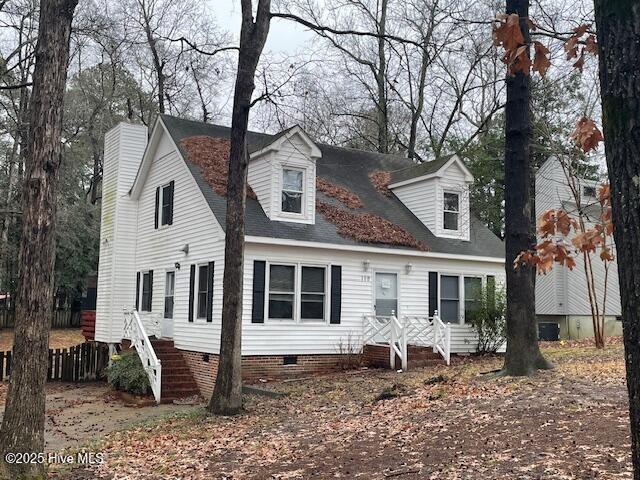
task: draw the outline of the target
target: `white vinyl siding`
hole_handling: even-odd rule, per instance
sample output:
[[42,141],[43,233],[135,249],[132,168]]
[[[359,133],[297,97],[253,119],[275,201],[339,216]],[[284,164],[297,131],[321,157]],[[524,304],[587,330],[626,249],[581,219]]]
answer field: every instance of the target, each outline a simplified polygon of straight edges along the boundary
[[[577,266],[571,271],[558,265],[554,265],[552,272],[545,275],[538,275],[536,279],[536,315],[547,315],[590,316],[591,312],[584,270],[583,256],[579,255],[575,258]],[[536,174],[536,218],[549,209],[557,209],[562,208],[562,201],[574,202],[560,163],[557,159],[552,158],[546,161]],[[620,316],[621,312],[619,282],[616,261],[609,265],[607,301],[605,312],[607,316]],[[598,256],[599,252],[592,256],[592,261],[598,299],[602,304],[605,272],[603,263]],[[584,181],[583,185],[593,185],[592,181]],[[612,246],[615,254],[615,245]]]

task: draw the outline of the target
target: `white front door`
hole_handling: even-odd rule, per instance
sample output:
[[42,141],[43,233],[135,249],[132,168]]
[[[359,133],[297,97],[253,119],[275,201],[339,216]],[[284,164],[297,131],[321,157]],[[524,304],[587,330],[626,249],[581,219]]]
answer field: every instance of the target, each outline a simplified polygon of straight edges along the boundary
[[394,311],[397,316],[398,310],[398,279],[396,273],[389,273],[377,272],[375,275],[375,313],[379,316],[390,316]]
[[161,327],[161,334],[162,338],[173,338],[173,326],[174,304],[175,280],[175,271],[166,272],[165,283],[164,308],[164,312]]

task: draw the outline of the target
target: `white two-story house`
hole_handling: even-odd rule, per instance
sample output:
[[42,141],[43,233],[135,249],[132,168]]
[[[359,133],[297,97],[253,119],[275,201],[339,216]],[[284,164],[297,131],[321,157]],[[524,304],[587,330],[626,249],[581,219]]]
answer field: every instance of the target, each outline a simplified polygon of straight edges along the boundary
[[[559,333],[559,337],[565,339],[579,339],[593,336],[594,332],[583,257],[576,255],[576,267],[572,270],[556,265],[547,275],[541,275],[536,278],[536,310],[541,336],[545,339],[545,332],[550,331]],[[567,211],[575,218],[577,206],[560,161],[552,156],[539,169],[536,174],[536,219],[546,211],[552,209],[561,209]],[[606,277],[604,264],[595,253],[592,262],[596,292],[600,312],[605,312],[605,336],[622,335],[620,292],[616,262],[611,262]],[[597,198],[597,189],[600,183],[596,180],[579,179],[580,200],[588,227],[601,216],[602,211]],[[611,248],[615,256],[615,246],[611,236]],[[607,286],[606,299],[605,303],[605,281]]]
[[[365,343],[371,343],[370,319],[395,317],[402,323],[420,318],[432,320],[435,314],[447,325],[451,353],[472,352],[477,348],[474,330],[464,319],[477,302],[478,287],[504,281],[504,250],[502,242],[469,212],[469,187],[474,178],[457,156],[417,165],[402,157],[318,144],[297,126],[273,135],[254,133],[248,135],[249,162],[244,273],[242,343],[243,371],[247,377],[316,371],[334,366],[346,351],[360,353]],[[95,340],[115,345],[123,341],[123,311],[135,308],[148,330],[157,325],[156,337],[170,339],[188,364],[202,392],[210,393],[219,355],[223,290],[226,189],[230,128],[160,115],[150,132],[144,126],[121,123],[106,134],[100,255]]]

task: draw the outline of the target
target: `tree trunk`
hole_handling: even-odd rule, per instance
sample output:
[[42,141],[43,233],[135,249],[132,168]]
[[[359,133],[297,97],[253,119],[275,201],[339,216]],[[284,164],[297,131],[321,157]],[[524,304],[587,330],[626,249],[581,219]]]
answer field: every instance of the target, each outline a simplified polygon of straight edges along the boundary
[[[52,312],[55,250],[55,227],[57,175],[61,159],[61,141],[63,103],[69,55],[69,44],[72,20],[77,0],[42,0],[40,7],[40,18],[30,110],[30,122],[26,155],[26,174],[22,190],[23,213],[23,225],[19,258],[19,285],[16,304],[16,319],[13,363],[0,438],[2,460],[7,452],[44,452],[45,386],[48,363],[48,340]],[[33,477],[44,474],[44,464],[37,463],[2,465],[3,473],[11,478]]]
[[386,75],[387,71],[386,60],[385,43],[387,10],[388,0],[382,0],[380,18],[378,25],[378,69],[376,77],[377,87],[377,119],[378,141],[378,151],[381,153],[389,153],[388,108],[386,90]]
[[611,198],[623,319],[623,326],[632,445],[632,457],[635,479],[640,480],[640,129],[640,76],[639,72],[640,58],[640,5],[636,2],[613,0],[595,0],[595,7],[598,41],[600,52],[600,77],[606,157],[611,191]]
[[[549,368],[550,364],[543,357],[538,346],[537,329],[535,313],[535,270],[530,266],[521,266],[515,270],[513,262],[519,253],[530,248],[535,242],[531,181],[533,174],[531,166],[530,149],[531,124],[530,117],[530,77],[519,71],[514,76],[508,75],[506,80],[507,90],[505,133],[505,228],[507,308],[507,350],[502,374],[520,376],[533,374],[538,368]],[[520,28],[528,41],[529,33],[526,21],[529,5],[528,0],[507,0],[506,14],[517,13],[520,17]]]
[[238,63],[232,117],[231,140],[228,175],[225,241],[225,265],[223,283],[223,300],[220,356],[214,392],[207,408],[213,414],[229,415],[236,414],[242,409],[241,354],[242,303],[243,293],[244,238],[248,156],[246,138],[252,95],[255,87],[254,80],[258,62],[268,35],[270,20],[270,0],[259,0],[255,24],[252,15],[252,0],[242,0],[242,22]]

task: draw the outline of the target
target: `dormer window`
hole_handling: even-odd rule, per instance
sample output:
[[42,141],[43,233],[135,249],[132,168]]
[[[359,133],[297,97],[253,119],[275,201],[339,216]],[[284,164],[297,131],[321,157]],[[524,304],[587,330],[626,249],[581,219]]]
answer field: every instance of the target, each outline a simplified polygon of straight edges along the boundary
[[285,168],[283,170],[283,183],[282,190],[281,211],[286,213],[301,214],[302,212],[303,194],[303,183],[304,171],[299,169]]
[[459,229],[460,201],[459,194],[451,192],[444,192],[443,224],[445,230],[458,231]]

